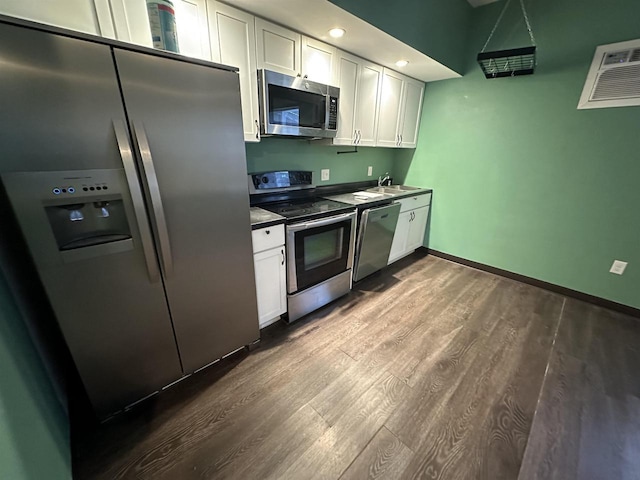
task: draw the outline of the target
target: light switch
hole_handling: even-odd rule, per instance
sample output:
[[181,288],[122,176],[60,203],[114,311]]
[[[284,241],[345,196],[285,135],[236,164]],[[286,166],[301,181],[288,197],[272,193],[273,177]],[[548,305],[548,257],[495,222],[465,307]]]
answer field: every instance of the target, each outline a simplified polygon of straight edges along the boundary
[[367,174],[368,176],[372,176],[372,166],[368,166]]
[[321,181],[328,181],[330,178],[330,170],[328,169],[322,169],[321,172]]

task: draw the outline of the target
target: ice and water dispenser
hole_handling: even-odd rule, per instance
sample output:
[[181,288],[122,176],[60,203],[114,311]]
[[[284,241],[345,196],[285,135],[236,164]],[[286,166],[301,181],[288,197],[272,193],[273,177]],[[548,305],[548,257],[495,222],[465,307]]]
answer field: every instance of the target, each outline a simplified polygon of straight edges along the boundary
[[35,255],[44,255],[53,261],[55,250],[63,262],[71,261],[125,251],[133,248],[132,234],[127,212],[128,192],[126,180],[121,169],[78,171],[13,173],[3,175],[3,182],[21,228]]
[[77,201],[73,203],[45,206],[45,211],[59,250],[63,251],[98,245],[115,241],[120,241],[130,239],[131,235],[122,199],[87,201]]

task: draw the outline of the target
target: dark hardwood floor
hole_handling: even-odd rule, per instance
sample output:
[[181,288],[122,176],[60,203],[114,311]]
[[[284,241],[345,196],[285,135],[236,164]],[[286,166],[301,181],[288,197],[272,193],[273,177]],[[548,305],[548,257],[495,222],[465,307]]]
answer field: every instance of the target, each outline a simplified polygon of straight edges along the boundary
[[91,432],[74,436],[74,479],[266,479],[352,479],[375,478],[440,479],[640,479],[640,321],[540,289],[429,256],[419,252],[360,283],[351,294],[289,326],[279,323],[263,331],[263,340],[255,351],[235,354]]

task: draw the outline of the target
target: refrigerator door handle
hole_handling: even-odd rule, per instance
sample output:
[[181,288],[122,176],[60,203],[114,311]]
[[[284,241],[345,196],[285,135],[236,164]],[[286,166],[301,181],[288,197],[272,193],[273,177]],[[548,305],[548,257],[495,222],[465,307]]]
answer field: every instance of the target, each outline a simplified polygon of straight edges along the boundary
[[146,189],[149,197],[153,213],[153,225],[158,243],[162,267],[163,272],[165,276],[170,274],[173,270],[170,244],[167,226],[157,178],[148,140],[143,126],[138,123],[134,123],[134,132],[144,172]]
[[152,235],[149,226],[142,194],[139,183],[132,151],[124,121],[120,120],[113,120],[113,126],[123,166],[133,205],[134,213],[140,234],[143,253],[147,267],[149,278],[152,283],[156,283],[160,279],[160,274],[157,261],[154,250]]

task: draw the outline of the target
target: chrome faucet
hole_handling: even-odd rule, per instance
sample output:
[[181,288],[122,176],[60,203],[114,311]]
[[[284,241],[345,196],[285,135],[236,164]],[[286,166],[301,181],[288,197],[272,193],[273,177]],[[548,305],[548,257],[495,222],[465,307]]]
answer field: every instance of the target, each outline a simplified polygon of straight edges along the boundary
[[390,179],[390,177],[389,172],[386,172],[384,177],[380,176],[379,175],[378,182],[378,187],[384,186],[382,185],[386,182]]

